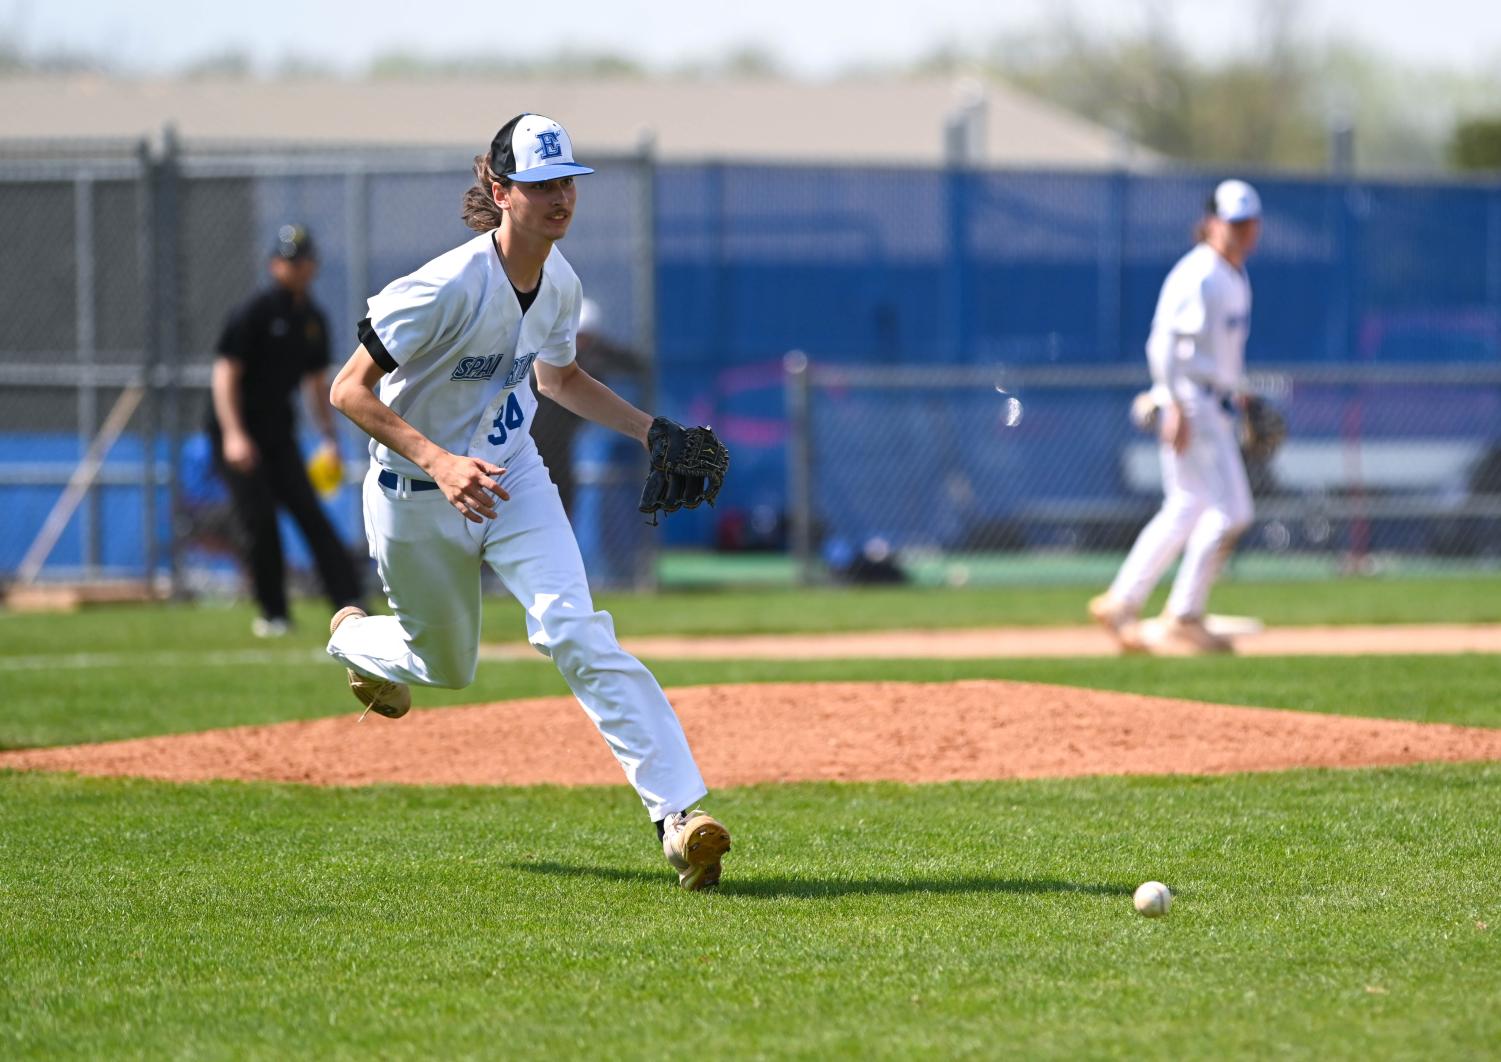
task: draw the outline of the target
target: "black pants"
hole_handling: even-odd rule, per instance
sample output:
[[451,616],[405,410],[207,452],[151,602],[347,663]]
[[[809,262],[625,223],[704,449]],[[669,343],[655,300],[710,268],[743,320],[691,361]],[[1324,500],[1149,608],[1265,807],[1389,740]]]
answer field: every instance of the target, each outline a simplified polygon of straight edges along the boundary
[[285,508],[296,522],[312,554],[325,591],[334,607],[358,603],[362,595],[359,576],[352,560],[325,513],[306,474],[303,460],[293,439],[256,439],[260,461],[249,474],[241,474],[224,464],[221,441],[215,437],[216,464],[229,489],[238,520],[245,533],[254,593],[263,615],[268,619],[285,619],[288,614],[284,561],[277,517],[278,508]]

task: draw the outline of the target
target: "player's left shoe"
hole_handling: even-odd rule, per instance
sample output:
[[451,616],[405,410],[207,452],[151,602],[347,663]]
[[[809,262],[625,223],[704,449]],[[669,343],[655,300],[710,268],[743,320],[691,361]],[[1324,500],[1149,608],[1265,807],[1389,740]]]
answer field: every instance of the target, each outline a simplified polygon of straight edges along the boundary
[[678,871],[680,888],[696,891],[713,887],[720,882],[722,857],[731,849],[731,839],[728,830],[719,822],[698,808],[669,816],[663,823],[663,850],[668,862]]
[[[410,687],[405,684],[382,678],[367,675],[352,668],[346,668],[350,687],[357,699],[366,709],[391,719],[397,719],[407,714],[411,706]],[[344,621],[356,617],[363,618],[368,614],[358,606],[347,606],[334,613],[330,623],[331,636]]]

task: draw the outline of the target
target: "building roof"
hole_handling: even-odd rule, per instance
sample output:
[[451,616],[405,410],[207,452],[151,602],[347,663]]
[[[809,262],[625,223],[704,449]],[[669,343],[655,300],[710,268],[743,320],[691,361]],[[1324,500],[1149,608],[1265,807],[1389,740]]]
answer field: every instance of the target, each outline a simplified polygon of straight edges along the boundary
[[945,126],[960,108],[971,105],[976,133],[971,161],[985,165],[1102,168],[1143,161],[1147,153],[1129,147],[1119,135],[998,82],[948,79],[853,79],[822,83],[762,80],[482,78],[338,79],[127,79],[91,75],[0,78],[0,138],[29,140],[57,138],[101,139],[154,137],[170,123],[184,143],[327,146],[388,144],[481,149],[507,117],[525,109],[555,117],[567,127],[581,156],[636,151],[648,136],[662,160],[816,162],[933,166],[945,160]]

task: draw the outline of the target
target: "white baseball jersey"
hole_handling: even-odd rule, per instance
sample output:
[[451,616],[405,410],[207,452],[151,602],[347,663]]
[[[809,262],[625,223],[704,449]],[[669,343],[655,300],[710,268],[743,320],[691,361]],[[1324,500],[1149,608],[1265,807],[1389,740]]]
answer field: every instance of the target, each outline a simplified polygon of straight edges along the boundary
[[357,672],[400,683],[461,688],[472,682],[477,665],[481,630],[480,564],[488,565],[525,610],[529,641],[554,661],[655,821],[691,807],[707,791],[679,722],[655,677],[619,645],[609,613],[595,609],[581,556],[558,493],[530,438],[536,400],[525,379],[536,359],[561,367],[573,361],[582,296],[577,276],[555,247],[546,260],[539,289],[524,315],[490,235],[484,234],[395,281],[369,301],[369,318],[359,326],[361,343],[388,374],[380,383],[380,399],[440,447],[506,467],[500,480],[510,499],[496,502],[497,517],[476,523],[464,519],[439,490],[382,484],[380,467],[419,480],[426,476],[409,461],[372,440],[372,465],[364,484],[364,526],[393,615],[351,617],[337,626],[327,652]]
[[1250,325],[1251,289],[1247,276],[1203,242],[1183,256],[1164,279],[1146,349],[1154,387],[1159,399],[1182,397],[1178,384],[1186,379],[1226,394],[1239,390],[1244,372],[1244,351]]
[[1212,586],[1233,543],[1253,518],[1253,502],[1231,415],[1223,399],[1239,388],[1244,370],[1244,348],[1249,329],[1251,293],[1247,277],[1206,244],[1199,244],[1180,259],[1163,282],[1146,350],[1157,399],[1175,398],[1189,424],[1187,447],[1180,453],[1167,443],[1159,443],[1164,489],[1164,505],[1138,537],[1111,587],[1110,595],[1133,610],[1141,608],[1176,555],[1183,554],[1165,609],[1176,617],[1203,617]]
[[[560,367],[573,361],[582,296],[580,281],[555,245],[545,262],[538,291],[524,314],[490,233],[485,233],[434,259],[411,274],[393,281],[368,301],[369,316],[358,328],[362,344],[388,374],[380,381],[379,398],[397,414],[439,446],[455,454],[477,457],[505,467],[531,442],[529,432],[537,401],[530,387],[524,386],[535,359]],[[372,439],[369,450],[375,463],[406,476],[423,478],[423,471],[400,454]]]

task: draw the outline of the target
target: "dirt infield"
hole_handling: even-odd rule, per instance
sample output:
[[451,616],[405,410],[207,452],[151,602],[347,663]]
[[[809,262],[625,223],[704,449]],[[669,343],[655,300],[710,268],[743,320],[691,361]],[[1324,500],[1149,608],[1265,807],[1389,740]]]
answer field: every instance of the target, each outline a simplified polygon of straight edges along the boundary
[[[1201,774],[1311,767],[1359,767],[1423,762],[1501,759],[1501,730],[1233,707],[1054,686],[994,681],[935,684],[893,683],[774,684],[675,689],[673,698],[710,786],[818,780],[883,780],[921,782],[1118,774]],[[182,780],[236,779],[347,785],[386,783],[508,785],[621,783],[621,771],[576,703],[565,697],[419,711],[396,723],[373,716],[358,724],[353,716],[92,745],[0,753],[0,767]]]

